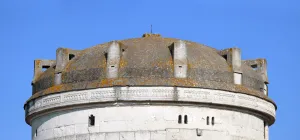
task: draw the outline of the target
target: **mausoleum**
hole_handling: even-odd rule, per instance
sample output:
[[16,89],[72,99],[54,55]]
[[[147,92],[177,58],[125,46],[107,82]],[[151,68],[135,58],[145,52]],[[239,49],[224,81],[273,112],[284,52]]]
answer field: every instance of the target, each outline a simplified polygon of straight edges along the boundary
[[67,48],[58,48],[56,52],[56,60],[34,60],[34,77],[32,83],[32,96],[25,102],[26,121],[32,128],[32,140],[38,140],[268,140],[269,134],[269,128],[275,121],[276,104],[268,96],[268,88],[267,63],[265,59],[241,60],[241,50],[237,48],[230,48],[219,50],[192,41],[163,37],[158,34],[145,34],[140,38],[112,41],[81,50],[75,50]]

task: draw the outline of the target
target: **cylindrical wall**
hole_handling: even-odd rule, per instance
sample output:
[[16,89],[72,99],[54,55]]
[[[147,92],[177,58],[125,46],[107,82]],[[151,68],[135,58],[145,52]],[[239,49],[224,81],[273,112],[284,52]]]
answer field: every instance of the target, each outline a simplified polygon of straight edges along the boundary
[[[255,115],[234,111],[201,106],[176,106],[142,105],[140,106],[117,106],[79,109],[52,113],[41,116],[32,120],[32,136],[34,140],[52,140],[56,139],[73,140],[82,140],[86,139],[91,140],[175,140],[222,140],[232,140],[236,139],[251,140],[264,140],[265,130],[264,121]],[[95,122],[94,126],[89,125],[89,116],[91,115],[95,116]]]

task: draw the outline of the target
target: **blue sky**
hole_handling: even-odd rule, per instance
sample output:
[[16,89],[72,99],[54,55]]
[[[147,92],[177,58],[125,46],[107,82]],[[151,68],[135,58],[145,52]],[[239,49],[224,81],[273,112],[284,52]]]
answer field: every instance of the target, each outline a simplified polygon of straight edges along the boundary
[[0,121],[2,127],[0,127],[1,139],[20,140],[30,140],[30,128],[24,121],[23,103],[31,96],[31,81],[33,77],[33,59],[55,59],[55,52],[58,47],[66,47],[76,49],[83,49],[91,46],[109,41],[136,37],[140,37],[144,33],[150,31],[150,24],[153,24],[153,32],[158,33],[165,37],[171,37],[184,39],[208,45],[218,49],[222,49],[236,46],[242,49],[242,59],[266,58],[268,62],[269,86],[269,95],[278,104],[277,121],[270,129],[270,140],[295,140],[299,137],[298,133],[300,122],[299,80],[300,58],[299,40],[300,28],[300,2],[295,0],[253,0],[249,1],[233,0],[220,1],[214,0],[191,0],[187,1],[167,0],[88,0],[45,0],[0,0],[0,41],[1,79],[0,84],[2,96]]

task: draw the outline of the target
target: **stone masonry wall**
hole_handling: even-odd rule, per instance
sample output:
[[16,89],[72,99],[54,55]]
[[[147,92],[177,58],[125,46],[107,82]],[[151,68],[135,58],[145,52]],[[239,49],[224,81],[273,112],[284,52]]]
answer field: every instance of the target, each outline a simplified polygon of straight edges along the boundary
[[[220,109],[216,109],[208,107],[182,106],[157,106],[146,105],[142,106],[123,106],[96,108],[91,108],[79,109],[62,112],[58,112],[44,115],[32,120],[32,136],[33,140],[222,140],[264,140],[264,123],[262,119],[254,115],[233,111]],[[94,126],[89,126],[89,116],[91,115],[95,116],[95,122]],[[179,115],[181,115],[181,122],[179,122]],[[212,119],[214,116],[214,123]]]

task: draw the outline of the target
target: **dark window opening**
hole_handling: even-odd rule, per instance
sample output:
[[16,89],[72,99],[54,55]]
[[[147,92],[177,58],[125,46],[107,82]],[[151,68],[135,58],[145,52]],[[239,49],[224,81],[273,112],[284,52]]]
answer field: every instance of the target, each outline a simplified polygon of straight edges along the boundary
[[90,115],[89,118],[89,126],[94,126],[95,124],[95,116],[94,115]]
[[69,60],[73,59],[75,56],[74,54],[69,54]]
[[187,124],[188,122],[188,118],[186,114],[184,117],[184,123]]
[[212,117],[212,125],[216,124],[215,123],[214,117]]
[[209,116],[207,116],[206,120],[208,121],[206,122],[208,126],[209,124]]
[[172,44],[172,45],[168,47],[171,55],[171,58],[174,59],[174,44]]
[[182,68],[182,66],[179,66],[179,68]]
[[108,56],[108,53],[106,52],[105,51],[104,56],[107,63]]
[[112,67],[116,67],[112,65],[111,67],[114,68]]
[[49,67],[50,69],[50,66],[42,66],[42,72],[46,71]]
[[266,127],[266,122],[265,121],[263,122],[264,126],[263,124],[264,130],[263,128],[264,132],[264,138],[266,138],[266,129],[265,131]]
[[178,117],[178,124],[181,124],[182,122],[182,116],[180,114]]
[[258,65],[256,64],[252,65],[251,66],[253,70],[257,70],[258,69]]
[[227,62],[227,55],[222,55],[222,56]]
[[34,136],[37,137],[37,129],[35,129],[35,133]]
[[197,136],[202,136],[202,130],[198,128],[197,128],[196,132],[197,130]]
[[126,51],[124,50],[126,49],[122,49],[122,52]]

